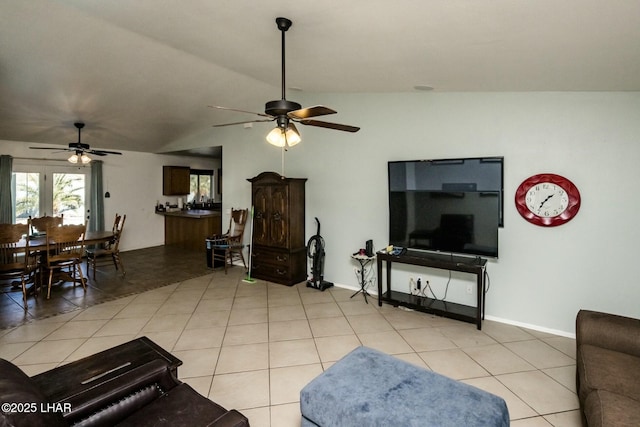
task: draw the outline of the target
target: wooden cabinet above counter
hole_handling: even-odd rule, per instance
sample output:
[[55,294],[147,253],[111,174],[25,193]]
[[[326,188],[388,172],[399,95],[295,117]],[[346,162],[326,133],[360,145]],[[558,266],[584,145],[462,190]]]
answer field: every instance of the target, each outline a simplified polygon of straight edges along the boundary
[[163,195],[186,195],[190,193],[190,168],[181,166],[163,166]]

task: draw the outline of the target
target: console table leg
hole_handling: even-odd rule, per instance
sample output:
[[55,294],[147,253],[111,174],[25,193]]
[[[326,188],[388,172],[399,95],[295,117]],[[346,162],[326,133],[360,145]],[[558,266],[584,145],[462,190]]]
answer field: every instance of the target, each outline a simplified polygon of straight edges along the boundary
[[380,258],[377,258],[376,263],[377,267],[378,289],[378,303],[379,307],[382,307],[382,262]]
[[476,307],[477,307],[476,319],[477,329],[481,331],[482,325],[482,320],[484,316],[483,297],[484,286],[483,285],[483,279],[484,275],[478,272],[477,277],[477,303]]

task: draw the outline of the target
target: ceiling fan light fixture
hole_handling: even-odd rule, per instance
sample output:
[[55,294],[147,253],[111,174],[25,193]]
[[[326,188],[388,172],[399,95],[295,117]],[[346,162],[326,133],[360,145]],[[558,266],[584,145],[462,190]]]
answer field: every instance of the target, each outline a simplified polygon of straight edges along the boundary
[[297,129],[293,123],[290,123],[289,127],[286,133],[286,137],[288,145],[291,147],[301,142],[301,137]]
[[75,153],[71,155],[68,159],[69,162],[73,164],[78,164],[79,162],[83,164],[87,164],[91,162],[92,159],[85,153],[81,151],[76,151]]
[[281,148],[286,146],[291,147],[296,145],[301,142],[301,137],[294,124],[290,123],[287,128],[286,131],[282,128],[278,126],[270,131],[266,138],[267,142],[273,145]]

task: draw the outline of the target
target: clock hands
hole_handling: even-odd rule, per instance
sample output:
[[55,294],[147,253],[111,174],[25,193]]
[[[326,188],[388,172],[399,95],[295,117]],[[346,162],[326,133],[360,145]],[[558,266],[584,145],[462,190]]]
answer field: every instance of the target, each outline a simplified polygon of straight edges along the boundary
[[544,201],[542,201],[539,207],[540,210],[546,202],[551,198],[552,198],[554,194],[549,195]]

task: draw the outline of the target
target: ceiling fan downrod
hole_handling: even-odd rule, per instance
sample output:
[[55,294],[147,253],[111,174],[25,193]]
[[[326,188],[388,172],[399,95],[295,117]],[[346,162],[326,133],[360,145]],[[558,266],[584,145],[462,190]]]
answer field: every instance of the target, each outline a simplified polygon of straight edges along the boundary
[[285,87],[286,81],[285,77],[286,73],[285,60],[285,34],[292,25],[292,21],[286,18],[282,17],[277,17],[276,21],[278,28],[281,32],[281,45],[282,49],[281,62],[281,86],[282,90],[281,99],[285,99]]
[[292,111],[298,110],[302,108],[301,104],[291,101],[286,100],[285,91],[286,93],[286,74],[285,51],[285,33],[292,26],[292,21],[283,17],[278,17],[276,20],[277,26],[281,33],[282,54],[281,57],[281,99],[267,102],[265,106],[265,113],[269,115],[277,118],[277,123],[280,128],[285,129],[288,127],[289,119],[287,114]]

